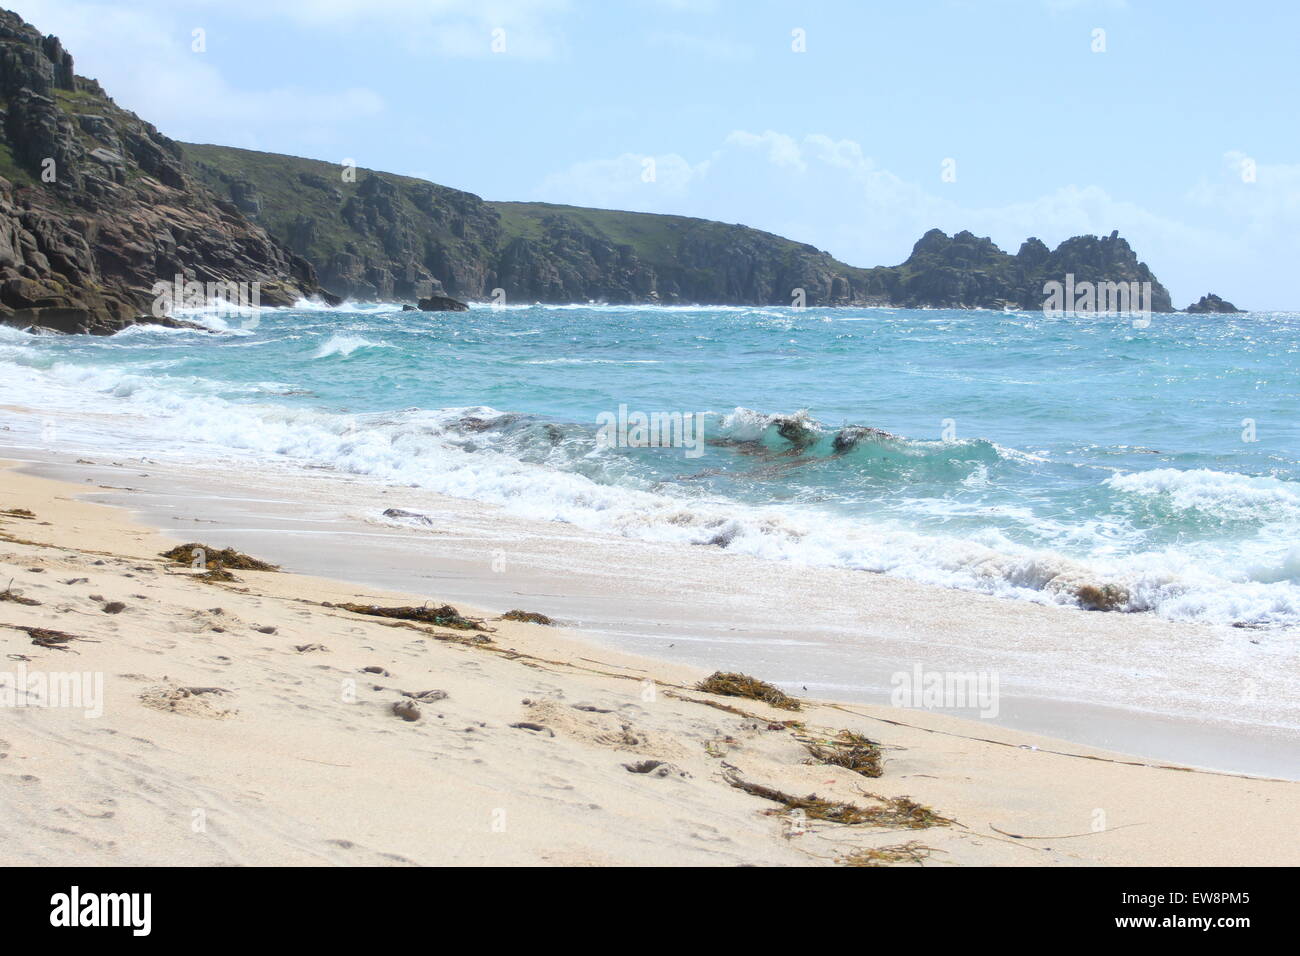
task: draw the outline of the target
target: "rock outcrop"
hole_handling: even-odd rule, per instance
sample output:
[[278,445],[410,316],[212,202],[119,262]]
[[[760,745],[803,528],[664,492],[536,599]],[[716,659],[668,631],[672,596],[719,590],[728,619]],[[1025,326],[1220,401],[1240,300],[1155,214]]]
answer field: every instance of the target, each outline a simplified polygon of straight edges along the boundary
[[417,306],[419,311],[444,312],[460,312],[469,310],[467,304],[453,298],[445,296],[431,296],[420,299]]
[[242,215],[236,205],[223,203],[185,173],[181,148],[137,116],[116,106],[95,81],[75,75],[72,57],[55,37],[44,37],[14,13],[0,12],[0,322],[66,332],[110,333],[139,320],[152,321],[156,282],[256,283],[263,305],[287,305],[318,290],[314,269]]
[[1053,251],[1035,237],[1025,241],[1014,256],[1003,251],[990,240],[962,231],[951,237],[934,228],[917,242],[910,257],[900,267],[878,271],[882,290],[892,303],[907,307],[998,308],[1009,306],[1029,310],[1043,309],[1045,300],[1044,285],[1050,282],[1091,283],[1149,283],[1151,312],[1173,312],[1170,296],[1145,263],[1139,261],[1127,242],[1114,233],[1107,237],[1079,236],[1064,241]]
[[1191,313],[1214,313],[1233,314],[1245,312],[1212,292],[1201,297],[1199,301],[1187,307],[1186,312]]

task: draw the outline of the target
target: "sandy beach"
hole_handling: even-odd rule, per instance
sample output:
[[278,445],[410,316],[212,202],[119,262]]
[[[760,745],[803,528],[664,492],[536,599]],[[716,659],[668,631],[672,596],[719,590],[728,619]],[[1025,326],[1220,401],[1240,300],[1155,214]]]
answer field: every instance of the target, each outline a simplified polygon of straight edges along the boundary
[[[852,859],[906,865],[1293,865],[1299,861],[1291,832],[1300,812],[1300,785],[1281,779],[1187,768],[949,715],[848,701],[796,688],[798,712],[695,690],[696,683],[731,660],[681,662],[616,648],[555,613],[555,603],[502,587],[494,602],[465,603],[447,587],[376,586],[385,569],[348,575],[356,584],[293,572],[312,565],[246,546],[254,527],[233,535],[194,518],[159,529],[86,494],[131,502],[140,472],[109,488],[37,477],[9,463],[0,474],[0,572],[9,589],[0,605],[0,638],[7,672],[102,675],[102,708],[15,706],[0,709],[0,861],[7,865],[487,865],[827,865]],[[286,566],[278,572],[236,570],[232,581],[201,581],[200,571],[160,555],[189,540],[237,548]],[[884,772],[876,778],[811,760],[808,744],[832,747],[844,730],[878,741]],[[464,630],[375,617],[338,606],[435,606],[448,600],[483,629]],[[771,799],[774,793],[853,805],[863,822],[840,824]],[[514,607],[561,617],[560,627],[498,619]],[[1288,746],[1259,736],[1261,752]],[[787,675],[753,672],[777,683]]]

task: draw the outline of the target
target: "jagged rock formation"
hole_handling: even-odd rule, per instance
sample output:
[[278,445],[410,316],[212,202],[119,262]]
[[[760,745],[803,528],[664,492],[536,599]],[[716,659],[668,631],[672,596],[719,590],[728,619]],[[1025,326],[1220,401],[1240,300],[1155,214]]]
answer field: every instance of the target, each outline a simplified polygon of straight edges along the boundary
[[158,281],[258,282],[263,305],[289,304],[318,290],[313,268],[246,219],[233,204],[222,203],[185,173],[180,146],[131,113],[116,106],[95,81],[75,75],[72,57],[54,36],[45,37],[15,14],[0,9],[0,322],[71,332],[109,333],[139,320],[152,320],[153,287]]
[[917,242],[910,257],[896,269],[880,270],[882,290],[892,303],[907,307],[999,308],[1008,305],[1030,311],[1044,308],[1046,282],[1065,282],[1067,276],[1073,276],[1073,283],[1150,282],[1151,312],[1173,312],[1170,296],[1145,263],[1139,261],[1127,242],[1112,231],[1109,237],[1079,236],[1064,241],[1053,251],[1035,237],[1025,241],[1015,255],[1009,255],[989,240],[964,231],[950,237],[934,228]]
[[1187,307],[1186,312],[1191,313],[1215,313],[1232,314],[1245,312],[1212,292],[1201,297],[1199,301]]

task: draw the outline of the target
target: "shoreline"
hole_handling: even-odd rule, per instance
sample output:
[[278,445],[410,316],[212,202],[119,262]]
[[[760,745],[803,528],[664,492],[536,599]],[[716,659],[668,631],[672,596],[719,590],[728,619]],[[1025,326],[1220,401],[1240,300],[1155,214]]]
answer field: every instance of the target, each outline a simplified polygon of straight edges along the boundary
[[[1300,761],[1300,694],[1295,691],[1294,642],[1261,640],[1228,626],[1174,623],[1152,615],[1091,612],[1011,600],[858,571],[804,567],[687,545],[658,544],[580,529],[568,524],[516,518],[494,506],[323,470],[267,467],[249,473],[246,463],[185,465],[148,459],[80,458],[75,453],[11,447],[0,454],[24,459],[30,473],[94,486],[95,500],[130,508],[146,524],[168,529],[211,528],[234,546],[312,575],[410,591],[502,610],[509,601],[530,601],[540,611],[575,626],[598,646],[710,670],[716,666],[761,674],[789,691],[860,703],[887,704],[894,676],[920,665],[930,672],[990,673],[1000,680],[1000,711],[991,723],[1157,761],[1267,776],[1294,777]],[[410,509],[429,517],[429,527],[380,518],[386,507]],[[973,719],[975,711],[947,710],[950,715]]]
[[[1120,755],[928,712],[807,700],[800,714],[692,690],[705,671],[597,647],[571,629],[491,620],[490,646],[437,639],[322,604],[420,602],[431,596],[393,594],[291,573],[237,572],[237,584],[202,584],[156,556],[173,542],[114,508],[81,501],[85,488],[23,474],[10,462],[0,472],[3,508],[29,508],[36,517],[3,520],[4,572],[37,607],[0,601],[0,641],[35,667],[90,668],[106,674],[108,707],[97,721],[64,710],[23,708],[6,715],[0,790],[15,830],[0,852],[5,864],[426,864],[445,863],[791,865],[831,863],[857,850],[918,843],[923,865],[1295,864],[1288,826],[1300,805],[1300,788],[1289,782],[1138,764]],[[784,791],[865,805],[906,795],[954,823],[920,829],[792,821],[778,806],[726,784],[733,775]],[[884,775],[868,780],[844,768],[809,764],[798,737],[851,729],[881,742]],[[426,683],[448,693],[411,724],[392,715],[400,690],[423,690]],[[34,647],[14,624],[57,627],[87,638],[67,652]],[[659,759],[673,768],[665,777],[629,772],[624,764]],[[127,604],[121,614],[104,614],[83,591]],[[218,684],[221,695],[175,696],[179,687]],[[338,700],[338,681],[357,681],[355,703]],[[1206,803],[1239,808],[1231,817],[1206,816]],[[301,641],[326,644],[325,651],[296,651]],[[190,539],[212,536],[201,524]],[[366,677],[362,665],[388,672]]]

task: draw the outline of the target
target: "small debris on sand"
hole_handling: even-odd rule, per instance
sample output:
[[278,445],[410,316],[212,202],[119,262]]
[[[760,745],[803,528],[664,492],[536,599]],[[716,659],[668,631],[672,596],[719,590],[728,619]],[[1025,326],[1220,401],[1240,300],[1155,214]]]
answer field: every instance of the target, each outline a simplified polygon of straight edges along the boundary
[[418,705],[413,700],[404,700],[393,703],[392,708],[392,712],[397,716],[408,722],[412,722],[421,719],[422,714]]
[[543,725],[531,722],[518,722],[509,724],[510,728],[523,729],[539,733],[544,732],[553,738],[555,735],[554,731]]
[[446,699],[449,697],[448,692],[438,689],[433,689],[416,692],[401,691],[401,694],[406,697],[423,702],[434,702]]

